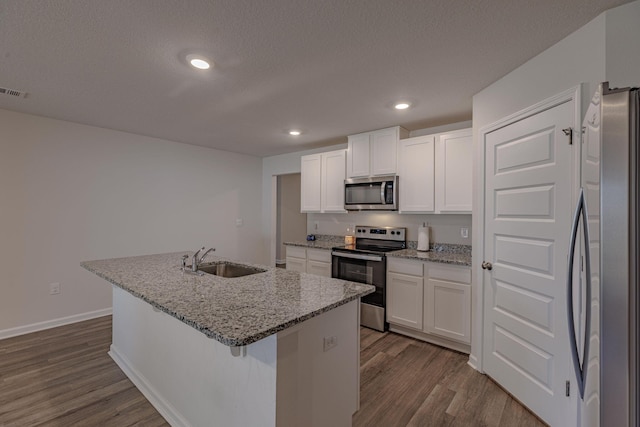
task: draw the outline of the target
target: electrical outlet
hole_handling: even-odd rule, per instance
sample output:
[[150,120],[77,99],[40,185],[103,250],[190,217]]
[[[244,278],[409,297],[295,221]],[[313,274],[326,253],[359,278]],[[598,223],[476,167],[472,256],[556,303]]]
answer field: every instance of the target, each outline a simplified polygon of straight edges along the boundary
[[61,290],[60,287],[60,283],[52,283],[49,285],[50,291],[50,295],[56,295],[60,294]]
[[463,226],[460,230],[461,237],[465,239],[469,237],[468,234],[468,228],[464,227]]
[[241,218],[237,218],[236,221],[236,226],[239,227],[243,226],[243,219]]
[[336,336],[333,336],[329,337],[324,337],[323,342],[323,351],[325,352],[337,346],[337,338]]

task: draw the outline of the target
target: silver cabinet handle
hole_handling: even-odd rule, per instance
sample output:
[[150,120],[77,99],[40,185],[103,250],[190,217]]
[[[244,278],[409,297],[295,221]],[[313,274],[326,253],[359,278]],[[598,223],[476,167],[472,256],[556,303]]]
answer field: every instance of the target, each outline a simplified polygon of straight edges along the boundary
[[[567,275],[567,313],[571,354],[581,399],[584,399],[584,391],[586,382],[588,361],[590,336],[591,300],[591,282],[588,217],[583,187],[580,191],[574,214],[569,246],[568,272]],[[585,292],[586,302],[584,344],[582,359],[582,363],[580,363],[574,320],[573,291],[573,271],[575,248],[580,218],[582,218],[583,226],[583,232],[586,262],[585,265],[586,287]]]
[[381,256],[361,254],[356,254],[348,253],[344,252],[332,251],[332,255],[337,257],[354,259],[370,261],[375,261],[379,262],[383,260]]
[[487,270],[492,270],[492,263],[490,262],[486,262],[486,261],[481,264],[482,269]]

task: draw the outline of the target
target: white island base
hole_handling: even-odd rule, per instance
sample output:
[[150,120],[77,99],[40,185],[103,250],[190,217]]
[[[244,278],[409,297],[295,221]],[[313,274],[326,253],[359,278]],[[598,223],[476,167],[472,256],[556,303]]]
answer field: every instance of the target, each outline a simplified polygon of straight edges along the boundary
[[[109,354],[136,386],[172,426],[349,426],[359,403],[359,300],[355,300],[244,347],[239,356],[233,356],[230,347],[207,337],[202,333],[123,290],[113,286],[113,341]],[[325,351],[325,338],[335,337],[336,346]]]

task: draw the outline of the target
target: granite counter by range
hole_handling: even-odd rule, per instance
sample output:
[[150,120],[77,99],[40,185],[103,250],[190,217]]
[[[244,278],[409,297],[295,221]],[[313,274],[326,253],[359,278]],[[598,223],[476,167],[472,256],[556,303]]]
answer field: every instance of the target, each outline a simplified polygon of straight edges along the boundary
[[[444,244],[433,244],[430,251],[417,251],[415,248],[417,242],[409,241],[407,249],[387,252],[385,256],[392,257],[410,259],[464,266],[471,266],[471,246],[464,245]],[[334,247],[340,246],[344,244],[344,238],[338,237],[332,240],[326,239],[311,241],[299,241],[285,242],[284,246],[291,246],[302,247],[310,249],[315,249],[330,250]]]
[[[262,266],[263,272],[236,278],[227,278],[210,275],[196,276],[180,271],[181,256],[186,252],[165,254],[83,262],[82,266],[113,284],[113,342],[109,353],[124,372],[171,425],[296,425],[341,425],[349,422],[358,405],[359,338],[358,303],[360,297],[374,290],[372,286]],[[310,412],[300,409],[311,406],[322,409]],[[311,378],[299,372],[317,372]],[[212,256],[210,261],[226,261]]]
[[471,266],[471,254],[469,253],[452,252],[444,251],[436,251],[432,250],[425,252],[414,249],[405,249],[388,253],[387,256],[392,257],[410,259],[462,266]]

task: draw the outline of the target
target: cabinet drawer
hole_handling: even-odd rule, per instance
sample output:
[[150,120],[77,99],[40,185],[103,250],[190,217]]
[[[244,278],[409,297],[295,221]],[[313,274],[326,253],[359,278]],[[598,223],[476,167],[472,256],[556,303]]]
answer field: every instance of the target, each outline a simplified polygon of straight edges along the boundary
[[464,267],[450,267],[433,264],[427,264],[427,274],[429,279],[433,279],[449,281],[470,284],[471,282],[471,269]]
[[391,257],[387,257],[387,263],[388,271],[393,272],[410,275],[422,277],[423,275],[423,261],[418,261],[403,259]]
[[329,250],[315,249],[307,249],[307,260],[332,263],[331,262],[331,251]]
[[306,250],[304,247],[290,246],[286,246],[286,256],[288,257],[305,258],[306,260]]
[[329,263],[310,260],[307,260],[306,269],[306,273],[313,274],[325,277],[331,277],[332,270],[331,268],[331,264]]
[[286,269],[303,273],[307,272],[306,271],[306,261],[304,258],[288,257],[286,259]]

